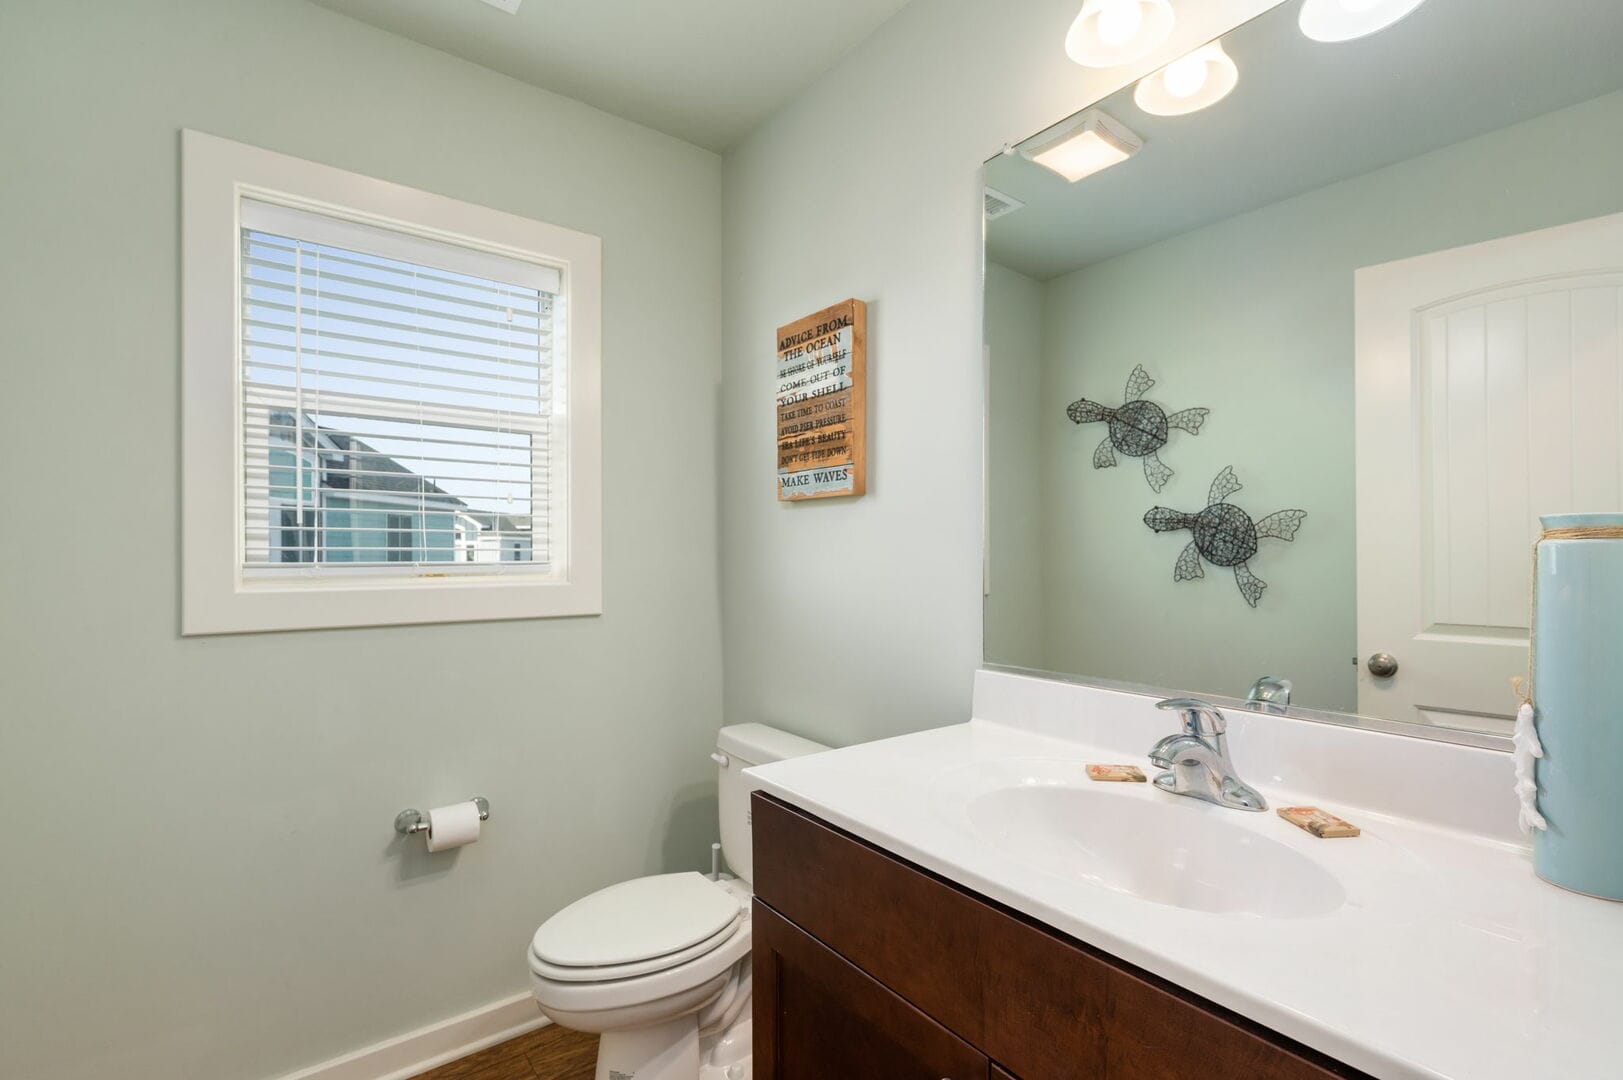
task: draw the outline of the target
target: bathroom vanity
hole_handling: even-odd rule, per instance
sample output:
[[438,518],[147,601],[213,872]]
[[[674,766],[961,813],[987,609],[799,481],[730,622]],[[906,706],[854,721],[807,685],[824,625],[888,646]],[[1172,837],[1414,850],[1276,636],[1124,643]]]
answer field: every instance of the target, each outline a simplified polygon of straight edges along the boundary
[[[1146,752],[1178,724],[1148,696],[986,668],[976,675],[971,721],[753,768],[755,1068],[760,1079],[1013,1077],[1022,1080],[1328,1080],[1518,1080],[1616,1075],[1616,987],[1623,984],[1623,907],[1538,882],[1516,825],[1509,754],[1232,708],[1225,712],[1234,768],[1270,802],[1265,814],[1220,807],[1142,783],[1090,782],[1088,764],[1135,764],[1154,777]],[[1277,817],[1278,808],[1316,805],[1361,827],[1359,837],[1321,840]]]
[[1126,1080],[1190,1076],[1283,1080],[1362,1078],[1367,1074],[1339,1063],[909,864],[780,801],[758,793],[752,811],[757,840],[754,963],[756,1073],[758,1080],[843,1077],[939,1079],[1069,1077]]

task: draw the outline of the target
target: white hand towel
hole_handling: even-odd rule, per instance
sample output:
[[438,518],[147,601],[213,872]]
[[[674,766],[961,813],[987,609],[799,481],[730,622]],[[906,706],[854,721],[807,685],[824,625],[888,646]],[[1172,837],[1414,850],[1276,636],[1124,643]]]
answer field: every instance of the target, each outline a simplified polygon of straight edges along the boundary
[[1516,791],[1520,806],[1518,821],[1523,833],[1547,829],[1547,823],[1537,807],[1537,787],[1534,777],[1534,762],[1545,755],[1537,734],[1532,703],[1524,703],[1517,713],[1513,738]]

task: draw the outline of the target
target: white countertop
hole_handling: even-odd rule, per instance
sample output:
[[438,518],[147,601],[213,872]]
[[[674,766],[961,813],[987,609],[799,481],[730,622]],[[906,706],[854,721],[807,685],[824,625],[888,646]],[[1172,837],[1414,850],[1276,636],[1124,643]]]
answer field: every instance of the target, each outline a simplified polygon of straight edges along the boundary
[[[1291,720],[1231,715],[1230,744],[1238,772],[1278,806],[1315,803],[1362,826],[1361,838],[1321,841],[1273,814],[1251,814],[1178,798],[1143,784],[1094,784],[1118,798],[1170,801],[1288,845],[1333,874],[1347,891],[1346,903],[1328,914],[1288,918],[1197,911],[1147,901],[1020,858],[987,841],[970,823],[962,777],[989,763],[1034,762],[1049,771],[1093,763],[1146,763],[1147,733],[1169,734],[1176,725],[1142,698],[1077,687],[1024,687],[1005,674],[979,674],[976,714],[985,719],[751,769],[761,788],[887,850],[1383,1080],[1596,1080],[1623,1075],[1623,905],[1570,894],[1536,879],[1527,850],[1506,836],[1503,822],[1515,806],[1464,806],[1510,784],[1505,755]],[[1281,744],[1314,761],[1301,769],[1281,766]],[[1419,760],[1432,769],[1423,791],[1403,769]],[[1492,821],[1481,833],[1457,827],[1460,819]],[[1049,706],[1060,703],[1074,711],[1068,720]]]

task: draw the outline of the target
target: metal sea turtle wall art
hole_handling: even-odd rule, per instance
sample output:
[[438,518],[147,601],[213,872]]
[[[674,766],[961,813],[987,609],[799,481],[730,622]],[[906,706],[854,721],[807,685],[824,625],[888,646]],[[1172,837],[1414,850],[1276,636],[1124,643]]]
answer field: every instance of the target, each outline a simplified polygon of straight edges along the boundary
[[1114,409],[1084,398],[1071,404],[1066,411],[1069,419],[1078,425],[1101,422],[1109,423],[1108,434],[1094,452],[1092,466],[1099,470],[1117,465],[1116,451],[1128,457],[1142,459],[1145,477],[1152,491],[1159,493],[1175,472],[1158,457],[1158,452],[1168,444],[1170,430],[1181,430],[1197,436],[1210,411],[1205,408],[1187,409],[1168,415],[1163,407],[1143,397],[1156,384],[1140,364],[1133,369],[1126,384],[1124,405]]
[[1218,567],[1232,568],[1240,592],[1249,605],[1255,609],[1267,584],[1250,572],[1248,561],[1259,551],[1259,540],[1265,538],[1292,541],[1307,513],[1299,509],[1281,510],[1258,520],[1227,500],[1242,487],[1230,465],[1218,475],[1211,486],[1206,509],[1193,514],[1156,506],[1145,515],[1144,523],[1157,533],[1184,530],[1193,532],[1193,538],[1176,560],[1174,580],[1179,582],[1204,578],[1203,560]]

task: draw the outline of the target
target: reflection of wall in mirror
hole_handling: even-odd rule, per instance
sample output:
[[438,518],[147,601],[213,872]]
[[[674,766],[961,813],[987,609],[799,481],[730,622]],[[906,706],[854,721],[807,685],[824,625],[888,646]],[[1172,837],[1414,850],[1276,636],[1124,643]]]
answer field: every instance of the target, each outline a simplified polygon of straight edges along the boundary
[[1042,612],[1042,518],[1040,430],[1043,417],[1039,382],[1042,358],[1042,284],[995,263],[986,267],[986,331],[991,379],[988,389],[988,518],[994,524],[996,541],[989,544],[985,612],[986,660],[999,664],[1041,666],[1044,620]]
[[[991,354],[991,568],[985,653],[996,662],[1238,697],[1264,672],[1293,678],[1297,704],[1352,712],[1356,705],[1354,555],[1353,272],[1360,267],[1623,210],[1623,91],[1558,111],[1253,211],[1041,283],[997,266],[989,269],[987,330]],[[1314,528],[1294,545],[1267,553],[1253,568],[1272,585],[1267,604],[1251,612],[1214,580],[1174,583],[1170,569],[1178,539],[1149,535],[1141,520],[1151,502],[1139,477],[1092,470],[1093,437],[1066,420],[1064,405],[1082,395],[1109,397],[1135,362],[1151,366],[1165,395],[1210,406],[1214,415],[1159,501],[1200,499],[1216,467],[1241,463],[1247,487],[1234,501],[1259,513],[1287,504],[1309,510]],[[1021,342],[1034,303],[1041,311],[1040,348]],[[1021,416],[1034,417],[1038,439],[1015,434]]]

